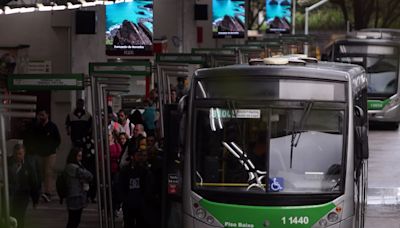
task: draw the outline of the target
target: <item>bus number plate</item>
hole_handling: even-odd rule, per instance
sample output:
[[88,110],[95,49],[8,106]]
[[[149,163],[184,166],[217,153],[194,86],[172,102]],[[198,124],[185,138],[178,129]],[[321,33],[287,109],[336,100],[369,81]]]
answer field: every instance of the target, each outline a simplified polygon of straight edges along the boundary
[[283,217],[281,218],[282,224],[291,224],[289,225],[294,224],[309,224],[309,217],[305,216],[296,217],[296,216],[294,217]]

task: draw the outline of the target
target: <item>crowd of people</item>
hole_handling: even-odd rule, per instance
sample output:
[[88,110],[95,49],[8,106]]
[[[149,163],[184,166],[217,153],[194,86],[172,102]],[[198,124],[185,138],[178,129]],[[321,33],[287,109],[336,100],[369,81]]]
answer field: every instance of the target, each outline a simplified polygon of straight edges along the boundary
[[[115,113],[109,105],[108,110],[108,135],[109,155],[110,161],[112,185],[112,199],[115,218],[121,215],[122,210],[124,228],[145,227],[160,227],[161,213],[161,183],[162,177],[161,158],[162,154],[158,143],[157,122],[157,113],[154,102],[150,99],[146,99],[143,113],[138,110],[131,111],[121,110]],[[15,144],[13,156],[9,159],[10,194],[10,215],[18,220],[18,227],[24,227],[24,217],[31,197],[34,208],[42,197],[44,202],[52,201],[55,179],[53,174],[56,158],[56,152],[62,141],[57,127],[49,118],[49,111],[44,110],[38,110],[37,117],[27,129],[23,138],[23,144]],[[96,158],[93,144],[92,131],[92,116],[84,109],[84,100],[79,99],[76,104],[76,108],[66,116],[66,130],[71,139],[72,147],[68,155],[66,165],[62,172],[66,181],[66,206],[68,210],[68,217],[67,228],[75,228],[79,226],[83,209],[91,202],[96,203]]]

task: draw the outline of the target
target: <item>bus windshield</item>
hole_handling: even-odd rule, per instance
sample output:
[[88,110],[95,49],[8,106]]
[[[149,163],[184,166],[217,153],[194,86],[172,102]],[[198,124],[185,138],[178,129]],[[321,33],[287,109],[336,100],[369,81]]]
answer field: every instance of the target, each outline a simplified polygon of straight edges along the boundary
[[227,191],[257,193],[293,193],[297,194],[318,193],[337,193],[342,191],[342,184],[341,180],[344,173],[343,159],[345,140],[344,136],[345,122],[345,104],[341,102],[283,101],[276,100],[272,101],[257,102],[221,99],[213,99],[213,102],[197,102],[195,106],[195,126],[194,133],[195,149],[193,176],[193,187],[197,189],[219,191]]
[[340,62],[351,63],[363,66],[366,70],[368,83],[368,94],[371,96],[389,96],[394,95],[397,91],[398,82],[399,60],[397,47],[370,45],[362,45],[358,46],[352,45],[339,45],[337,49],[338,53],[335,57],[335,61]]

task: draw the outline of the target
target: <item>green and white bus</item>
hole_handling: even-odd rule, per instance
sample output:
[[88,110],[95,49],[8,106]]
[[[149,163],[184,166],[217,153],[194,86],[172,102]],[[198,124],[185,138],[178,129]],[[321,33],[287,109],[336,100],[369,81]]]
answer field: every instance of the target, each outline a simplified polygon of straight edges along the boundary
[[367,83],[365,71],[362,67],[348,64],[304,61],[298,58],[274,59],[246,65],[239,65],[199,70],[195,73],[188,96],[181,99],[179,106],[182,114],[183,160],[184,160],[182,193],[183,209],[183,228],[205,228],[218,227],[233,228],[279,228],[302,227],[360,228],[364,226],[364,212],[366,197],[368,149],[367,93]]
[[[357,36],[353,38],[349,38],[338,40],[334,43],[332,53],[332,61],[356,64],[364,67],[367,73],[368,85],[368,113],[370,121],[386,123],[390,124],[392,128],[397,129],[400,121],[400,88],[399,84],[400,60],[400,40],[387,38],[388,33],[382,38],[375,38],[373,32],[365,32],[366,36]],[[374,33],[377,35],[385,35],[382,33]],[[369,33],[373,37],[368,37]],[[362,32],[356,34],[362,34]]]

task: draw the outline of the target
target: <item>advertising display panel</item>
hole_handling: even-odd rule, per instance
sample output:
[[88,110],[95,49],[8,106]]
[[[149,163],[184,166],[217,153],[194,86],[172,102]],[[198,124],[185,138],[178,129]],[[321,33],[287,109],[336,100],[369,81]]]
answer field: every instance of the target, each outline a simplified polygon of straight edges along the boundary
[[291,31],[292,23],[292,0],[266,0],[266,14],[267,28],[267,32],[272,32],[287,33]]
[[245,25],[246,21],[245,16],[245,0],[213,0],[213,12],[212,16],[213,30],[213,38],[223,38],[227,37],[236,38],[244,38],[245,31],[246,26]]
[[131,2],[127,2],[109,5],[106,6],[106,54],[113,56],[135,56],[152,55],[153,47],[153,0],[134,0]]

